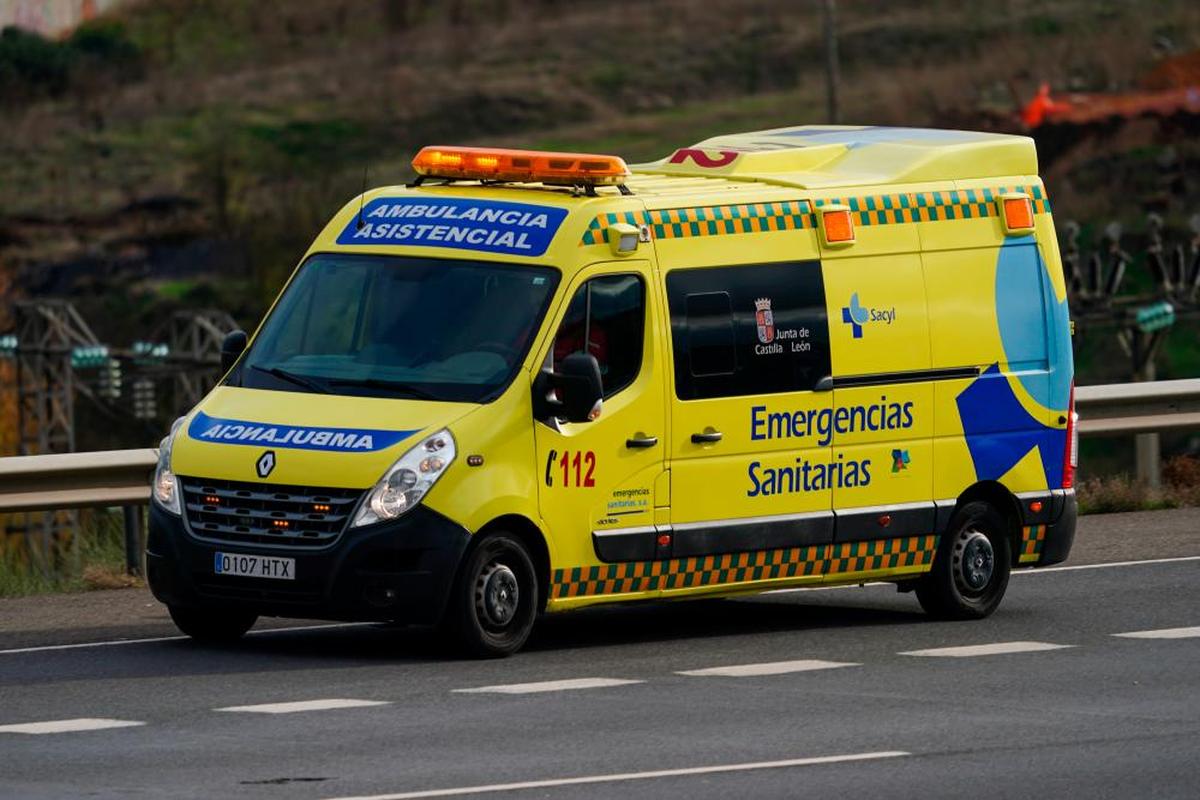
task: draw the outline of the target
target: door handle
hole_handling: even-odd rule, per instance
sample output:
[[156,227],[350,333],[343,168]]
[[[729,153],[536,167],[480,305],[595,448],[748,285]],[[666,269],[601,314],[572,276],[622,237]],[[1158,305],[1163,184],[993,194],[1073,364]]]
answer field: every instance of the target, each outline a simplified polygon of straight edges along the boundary
[[700,433],[693,433],[691,436],[692,443],[699,444],[719,442],[724,435],[718,431],[707,431]]
[[626,447],[632,449],[649,448],[658,444],[658,437],[652,436],[643,436],[639,435],[626,440]]

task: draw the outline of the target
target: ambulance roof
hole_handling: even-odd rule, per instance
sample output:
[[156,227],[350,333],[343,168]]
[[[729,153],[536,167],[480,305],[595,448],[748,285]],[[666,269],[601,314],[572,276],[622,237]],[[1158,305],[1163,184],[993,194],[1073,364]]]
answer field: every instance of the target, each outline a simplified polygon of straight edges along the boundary
[[[861,126],[801,126],[718,136],[679,150],[660,161],[632,166],[634,175],[722,178],[812,189],[1037,175],[1035,143],[1028,136],[934,129]],[[629,183],[632,189],[642,188],[636,177]]]

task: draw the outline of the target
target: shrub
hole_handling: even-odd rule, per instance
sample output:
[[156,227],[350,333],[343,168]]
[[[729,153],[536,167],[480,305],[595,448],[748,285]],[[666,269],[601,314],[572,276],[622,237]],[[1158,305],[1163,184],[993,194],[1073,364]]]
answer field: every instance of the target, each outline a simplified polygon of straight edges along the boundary
[[50,41],[35,33],[28,32],[13,26],[9,26],[0,31],[0,103],[13,104],[44,96],[56,96],[62,94],[68,86],[71,60],[70,51],[59,44]]
[[56,42],[11,25],[0,31],[0,105],[19,105],[40,99],[59,97],[71,89],[93,86],[98,79],[122,82],[138,79],[143,75],[144,61],[142,51],[127,35],[120,23],[99,21],[82,25],[64,42]]

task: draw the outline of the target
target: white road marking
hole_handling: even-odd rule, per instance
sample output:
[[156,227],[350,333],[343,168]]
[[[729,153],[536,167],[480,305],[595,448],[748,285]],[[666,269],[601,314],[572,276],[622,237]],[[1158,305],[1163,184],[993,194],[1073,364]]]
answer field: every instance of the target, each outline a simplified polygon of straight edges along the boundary
[[1200,556],[1188,556],[1186,557],[1176,557],[1101,563],[1091,564],[1059,566],[1013,570],[1012,575],[1030,575],[1045,574],[1066,571],[1091,570],[1172,563],[1196,561],[1200,561]]
[[315,700],[261,704],[218,708],[213,710],[221,712],[241,712],[250,713],[281,714],[312,711],[317,711],[387,705],[389,701],[378,701],[332,698]]
[[138,721],[98,718],[78,718],[70,719],[6,725],[0,726],[0,733],[10,733],[36,735],[90,731],[119,728],[142,726],[147,723]]
[[[1,655],[106,647],[186,640],[191,637],[181,635],[153,637],[130,639],[122,639],[83,643],[37,646],[0,650]],[[246,635],[250,636],[289,632],[297,632],[350,627],[360,627],[377,623],[353,622],[355,623],[335,623],[301,626],[280,627],[249,631]]]
[[[1065,571],[1092,570],[1196,561],[1200,561],[1200,556],[1188,556],[1153,559],[1035,568],[1025,567],[1011,571],[1013,576],[1039,575]],[[894,587],[893,583],[882,581],[870,581],[865,583],[846,584],[833,586],[808,586],[771,590],[760,593],[761,596],[807,592],[842,590],[880,586]],[[745,599],[752,599],[755,595],[748,595]]]
[[601,688],[643,683],[641,680],[634,680],[592,677],[516,684],[487,686],[452,690],[457,693],[480,693],[523,694]]
[[810,660],[799,660],[736,665],[680,671],[676,674],[690,676],[712,676],[735,677],[768,676],[799,672],[830,669],[843,667],[862,666],[857,663]]
[[1137,631],[1111,634],[1116,637],[1140,639],[1175,639],[1200,637],[1200,626],[1186,627],[1163,629]]
[[980,645],[944,647],[902,652],[898,655],[933,657],[953,657],[957,658],[1045,651],[1070,648],[1075,646],[1033,641],[1012,641]]
[[333,798],[329,800],[415,800],[419,798],[431,798],[514,791],[576,785],[617,782],[783,768],[877,760],[910,756],[906,751],[882,751],[853,754],[791,759],[778,761],[756,762],[626,773],[619,773],[502,784],[483,785],[364,796]]

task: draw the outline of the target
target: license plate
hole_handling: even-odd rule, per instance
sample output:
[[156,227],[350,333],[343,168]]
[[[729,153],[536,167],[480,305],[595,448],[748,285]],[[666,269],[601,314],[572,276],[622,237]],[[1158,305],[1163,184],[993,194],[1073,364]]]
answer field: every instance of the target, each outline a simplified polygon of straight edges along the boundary
[[221,553],[217,551],[214,558],[214,574],[290,580],[295,580],[295,559],[253,555]]

